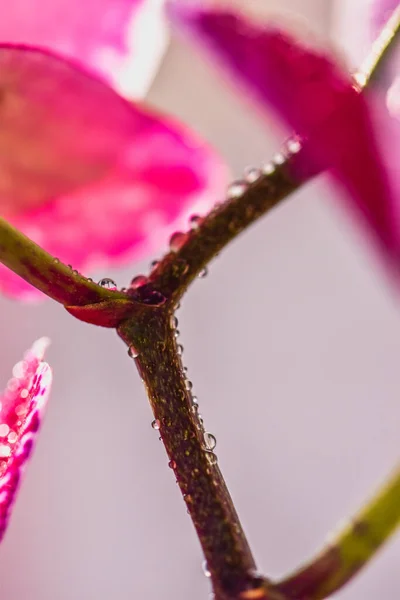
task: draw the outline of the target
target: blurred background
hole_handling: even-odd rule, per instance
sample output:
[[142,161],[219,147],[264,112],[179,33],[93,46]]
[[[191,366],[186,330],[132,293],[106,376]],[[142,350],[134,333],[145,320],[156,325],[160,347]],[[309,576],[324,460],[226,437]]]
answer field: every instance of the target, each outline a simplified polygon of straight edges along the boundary
[[[315,552],[329,532],[343,517],[351,515],[390,472],[399,456],[400,325],[395,297],[365,242],[335,202],[323,177],[296,194],[232,244],[210,267],[209,276],[194,283],[178,314],[184,356],[207,429],[216,435],[218,458],[261,571],[273,577],[282,575]],[[200,600],[208,598],[209,582],[202,573],[202,553],[158,435],[151,427],[152,416],[141,382],[124,346],[113,332],[81,324],[51,301],[28,307],[0,298],[0,379],[5,385],[14,364],[33,340],[45,334],[54,341],[47,356],[54,369],[54,385],[48,412],[32,465],[28,470],[6,539],[0,547],[0,597],[5,600],[128,600],[143,597],[149,600]],[[257,165],[268,159],[280,144],[203,59],[173,38],[148,97],[153,104],[185,120],[216,145],[238,176],[247,165]],[[399,558],[400,540],[398,536],[358,578],[336,597],[342,600],[391,600],[400,596]],[[340,11],[330,0],[254,0],[249,4],[260,13],[287,11],[306,19],[314,30],[339,41],[343,51]],[[96,275],[113,277],[121,287],[127,285],[133,275],[146,271],[152,258],[130,268]]]

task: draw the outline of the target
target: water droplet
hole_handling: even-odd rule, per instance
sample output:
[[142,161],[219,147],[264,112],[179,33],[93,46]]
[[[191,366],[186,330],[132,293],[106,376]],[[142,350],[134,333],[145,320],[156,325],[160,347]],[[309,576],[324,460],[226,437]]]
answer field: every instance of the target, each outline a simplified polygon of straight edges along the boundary
[[281,165],[285,162],[286,158],[284,154],[280,152],[274,156],[273,160],[276,165]]
[[247,182],[251,184],[257,181],[262,175],[262,173],[260,169],[252,167],[245,169],[245,178]]
[[180,356],[182,356],[184,349],[182,345],[178,345],[177,348],[177,354]]
[[210,465],[214,466],[215,465],[218,463],[218,459],[217,455],[213,452],[208,450],[206,450],[206,457]]
[[197,229],[200,225],[204,219],[198,215],[192,215],[189,221],[192,229]]
[[1,424],[0,427],[0,437],[6,437],[9,433],[10,429],[8,425],[6,424]]
[[295,154],[299,152],[301,148],[301,144],[299,140],[295,138],[291,139],[290,139],[287,144],[287,149],[290,154]]
[[263,174],[267,175],[267,176],[272,174],[275,170],[275,165],[271,162],[269,162],[264,165],[263,164],[262,170]]
[[177,328],[174,332],[174,337],[177,338],[179,337],[180,333],[180,332]]
[[190,391],[193,387],[193,383],[189,380],[187,379],[185,382],[185,386],[186,390]]
[[169,468],[173,469],[177,468],[175,467],[177,466],[175,461],[174,460],[170,460],[168,464]]
[[185,243],[189,237],[189,233],[179,232],[175,232],[171,237],[169,242],[170,250],[174,252],[178,252],[182,247]]
[[7,439],[10,444],[12,444],[16,443],[17,439],[18,439],[18,435],[14,432],[10,432]]
[[88,283],[89,282],[93,282],[93,279],[91,278],[87,278]]
[[115,290],[117,289],[117,285],[114,280],[113,280],[109,278],[102,278],[98,283],[98,285],[104,288],[111,290]]
[[202,564],[202,567],[203,573],[205,577],[209,578],[211,577],[211,573],[208,567],[207,561],[205,559]]
[[204,440],[205,448],[210,451],[212,451],[216,448],[217,441],[215,437],[212,433],[206,432],[204,434]]
[[192,404],[198,406],[198,400],[197,396],[192,396]]
[[170,321],[171,327],[172,329],[176,329],[178,325],[178,320],[176,316],[174,315],[172,315]]
[[166,302],[166,297],[160,292],[156,290],[149,290],[147,294],[141,298],[141,302],[153,306],[160,306]]
[[61,261],[57,258],[54,258],[54,261],[52,261],[56,264],[59,264],[60,262]]
[[188,368],[189,367],[185,366],[184,365],[183,370],[186,374],[188,372]]
[[139,351],[132,345],[131,345],[128,350],[128,354],[130,358],[137,358],[139,355]]
[[160,428],[160,421],[158,419],[154,419],[151,424],[152,428],[155,430],[159,430]]
[[244,181],[235,181],[229,185],[227,193],[227,197],[230,199],[233,199],[241,197],[247,189],[247,183]]
[[199,272],[198,276],[199,278],[203,278],[207,276],[208,275],[208,271],[207,267],[205,267]]
[[157,260],[153,260],[150,264],[150,268],[153,269],[154,269],[159,265],[159,261]]
[[144,285],[148,282],[148,278],[144,275],[138,275],[132,279],[130,284],[130,288],[135,289],[137,289]]
[[78,275],[79,274],[78,270],[74,270],[71,272],[75,275]]

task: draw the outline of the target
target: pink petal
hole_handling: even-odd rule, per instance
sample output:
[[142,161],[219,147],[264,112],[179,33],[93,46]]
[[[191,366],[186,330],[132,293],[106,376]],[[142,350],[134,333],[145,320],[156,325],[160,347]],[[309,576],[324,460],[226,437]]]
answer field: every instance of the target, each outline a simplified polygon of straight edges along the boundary
[[0,541],[3,537],[7,526],[12,505],[14,503],[21,476],[32,450],[42,418],[44,409],[50,389],[52,374],[48,365],[42,361],[45,350],[49,341],[43,338],[36,342],[24,356],[24,360],[16,364],[13,370],[13,377],[9,380],[6,390],[0,398]]
[[[66,62],[39,51],[10,47],[0,47],[0,87],[2,94],[0,111],[0,214],[55,256],[87,275],[92,268],[103,268],[128,262],[166,243],[167,234],[182,223],[193,210],[206,211],[222,193],[227,181],[227,172],[215,152],[196,135],[174,120],[168,119],[141,105],[133,105],[124,100],[104,84]],[[0,289],[12,295],[35,295],[35,291],[4,268],[0,270]]]
[[337,180],[350,192],[351,208],[355,207],[372,231],[386,254],[397,263],[399,252],[399,237],[396,221],[394,196],[388,180],[388,175],[379,153],[370,109],[364,97],[356,91],[352,78],[325,52],[314,50],[299,42],[279,29],[261,26],[229,12],[215,12],[188,7],[177,1],[168,4],[171,17],[206,44],[227,70],[266,111],[272,108],[291,131],[308,140],[299,156],[297,175],[302,176],[329,167]]
[[102,76],[121,92],[133,97],[143,96],[147,90],[166,46],[167,36],[163,14],[163,0],[86,0],[79,2],[64,0],[13,0],[4,7],[4,15],[0,22],[0,39],[3,43],[26,44],[40,47],[60,53],[66,57],[77,60]]

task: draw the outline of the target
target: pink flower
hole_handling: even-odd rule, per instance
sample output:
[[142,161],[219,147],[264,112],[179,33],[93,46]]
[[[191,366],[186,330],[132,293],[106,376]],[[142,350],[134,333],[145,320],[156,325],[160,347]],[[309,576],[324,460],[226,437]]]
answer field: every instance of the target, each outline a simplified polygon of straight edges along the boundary
[[33,445],[42,419],[43,413],[51,385],[52,373],[48,365],[42,361],[49,340],[42,338],[36,342],[25,355],[23,361],[16,364],[13,370],[13,377],[9,380],[6,390],[0,398],[0,541],[3,537],[8,523],[11,508],[16,496],[22,473],[31,454]]
[[[103,268],[129,262],[158,247],[176,227],[181,227],[193,210],[205,211],[218,199],[226,184],[227,173],[219,158],[198,136],[172,119],[164,117],[148,107],[129,103],[104,83],[80,68],[47,52],[17,46],[0,46],[0,85],[1,93],[0,116],[0,215],[55,256],[87,275],[95,268]],[[3,267],[0,271],[0,290],[8,294],[29,299],[38,295],[37,291]]]
[[[274,110],[290,133],[295,132],[303,141],[303,149],[299,154],[295,165],[297,177],[303,177],[326,167],[346,191],[348,205],[355,210],[370,230],[392,266],[398,269],[399,237],[395,189],[377,133],[378,129],[388,129],[388,115],[378,98],[374,98],[374,111],[364,94],[360,94],[353,79],[327,51],[314,49],[276,28],[249,21],[244,16],[226,11],[214,11],[201,8],[200,3],[187,4],[170,0],[169,12],[173,20],[206,45],[223,66],[264,111]],[[376,124],[375,118],[379,118],[379,128]]]
[[4,43],[27,44],[59,53],[68,58],[76,60],[107,80],[118,91],[131,97],[142,96],[147,90],[166,45],[167,34],[163,12],[163,0],[84,0],[84,2],[73,2],[66,0],[13,0],[3,7],[3,14],[0,24],[0,39]]

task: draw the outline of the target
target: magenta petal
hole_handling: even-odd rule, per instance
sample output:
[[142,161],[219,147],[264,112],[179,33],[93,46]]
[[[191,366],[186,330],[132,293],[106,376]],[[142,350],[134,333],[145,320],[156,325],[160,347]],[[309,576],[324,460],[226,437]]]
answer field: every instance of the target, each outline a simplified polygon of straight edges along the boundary
[[[206,211],[222,194],[227,180],[227,171],[215,152],[196,135],[180,124],[157,114],[144,106],[131,104],[120,97],[108,86],[70,64],[46,53],[22,48],[2,47],[0,51],[0,88],[2,92],[0,113],[0,214],[55,256],[86,275],[91,268],[104,268],[134,259],[166,243],[166,236],[175,226],[181,226],[192,210]],[[36,292],[3,268],[0,272],[0,289],[10,294],[28,296]]]
[[369,107],[365,99],[355,88],[353,80],[327,53],[311,49],[280,30],[261,26],[238,15],[227,12],[213,12],[185,6],[177,1],[169,3],[169,11],[172,18],[206,44],[230,73],[261,106],[266,111],[272,108],[290,130],[307,140],[298,162],[299,174],[303,175],[329,167],[335,177],[350,193],[351,205],[355,207],[372,230],[387,256],[397,262],[399,254],[399,237],[395,219],[395,204],[388,177],[379,152]]
[[166,46],[167,36],[163,14],[163,0],[85,0],[81,2],[66,0],[14,0],[2,6],[3,17],[0,21],[0,39],[3,43],[26,44],[54,51],[75,60],[102,76],[121,92],[125,93],[131,97],[140,97],[146,92],[155,70]]
[[22,473],[31,454],[32,449],[42,418],[43,412],[48,396],[51,384],[52,374],[48,365],[42,361],[45,350],[49,341],[43,338],[36,342],[25,355],[23,361],[16,364],[13,370],[13,377],[9,380],[6,390],[0,398],[0,541],[3,537],[8,523],[11,508],[15,499]]

